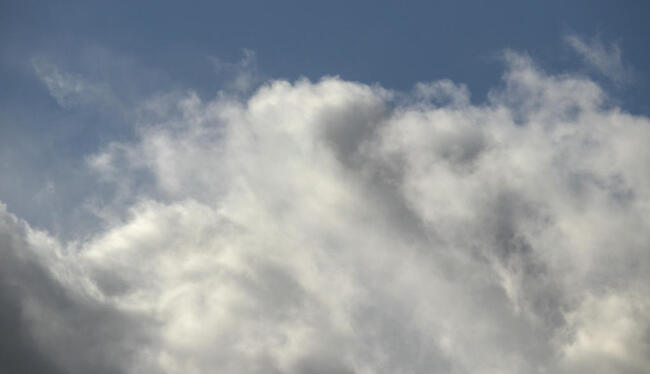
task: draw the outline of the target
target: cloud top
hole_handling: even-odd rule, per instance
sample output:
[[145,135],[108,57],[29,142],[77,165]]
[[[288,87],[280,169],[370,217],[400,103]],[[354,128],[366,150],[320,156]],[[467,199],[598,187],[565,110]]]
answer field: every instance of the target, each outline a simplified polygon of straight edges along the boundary
[[188,373],[489,373],[647,372],[649,368],[650,220],[649,119],[604,106],[606,95],[597,84],[583,77],[546,75],[526,56],[508,52],[503,86],[492,91],[486,104],[471,105],[467,88],[448,81],[419,84],[407,100],[384,88],[327,77],[319,81],[269,81],[248,98],[221,95],[208,102],[191,93],[150,100],[141,108],[154,114],[139,116],[137,140],[107,144],[86,163],[110,191],[93,210],[106,221],[102,229],[85,239],[65,243],[31,228],[2,208],[3,268],[3,278],[21,286],[2,288],[2,294],[18,312],[11,315],[20,325],[9,339],[33,341],[23,352],[63,372]]

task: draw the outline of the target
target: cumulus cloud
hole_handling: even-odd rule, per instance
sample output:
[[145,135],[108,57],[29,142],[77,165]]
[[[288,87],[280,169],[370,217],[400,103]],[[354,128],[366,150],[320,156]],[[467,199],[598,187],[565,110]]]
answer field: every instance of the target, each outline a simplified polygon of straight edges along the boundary
[[22,366],[33,356],[42,372],[225,373],[640,373],[650,370],[650,226],[649,119],[606,106],[607,96],[597,84],[583,77],[546,75],[527,57],[509,51],[503,84],[482,105],[470,105],[468,88],[446,81],[418,85],[409,101],[384,88],[327,77],[319,81],[269,81],[248,98],[223,95],[206,102],[194,94],[172,95],[145,103],[136,141],[109,143],[88,159],[88,167],[117,192],[95,208],[106,224],[87,239],[65,242],[33,229],[2,208],[2,295],[14,328],[1,344],[13,346]]

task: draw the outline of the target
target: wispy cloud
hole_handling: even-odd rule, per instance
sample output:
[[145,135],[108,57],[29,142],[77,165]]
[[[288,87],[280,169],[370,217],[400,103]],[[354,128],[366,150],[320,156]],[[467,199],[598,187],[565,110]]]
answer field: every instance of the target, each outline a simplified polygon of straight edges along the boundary
[[99,104],[103,105],[115,100],[108,87],[94,83],[77,75],[60,70],[57,66],[42,59],[34,59],[32,63],[35,72],[38,77],[46,86],[49,92],[59,105],[66,108],[78,105],[89,104]]
[[254,51],[247,49],[242,49],[243,56],[239,62],[228,62],[215,57],[210,58],[215,70],[218,75],[225,76],[227,83],[225,88],[241,93],[248,93],[261,82],[261,78],[257,64],[257,59]]
[[632,80],[633,76],[631,68],[625,65],[622,58],[622,52],[618,44],[614,43],[607,45],[600,39],[595,37],[590,40],[586,40],[576,35],[567,35],[564,40],[583,58],[585,62],[594,68],[603,75],[609,78],[617,84],[624,84],[628,83]]

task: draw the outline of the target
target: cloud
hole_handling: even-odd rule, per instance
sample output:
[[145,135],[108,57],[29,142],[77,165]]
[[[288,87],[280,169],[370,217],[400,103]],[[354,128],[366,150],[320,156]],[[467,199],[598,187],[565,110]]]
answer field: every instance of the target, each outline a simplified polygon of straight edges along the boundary
[[649,368],[650,221],[647,212],[650,201],[647,140],[650,135],[650,119],[604,106],[606,95],[597,84],[583,77],[546,75],[528,57],[508,52],[503,86],[492,90],[487,103],[471,105],[466,87],[445,81],[419,85],[407,101],[388,90],[327,76],[319,81],[269,81],[247,98],[223,94],[207,102],[192,93],[171,95],[142,104],[137,140],[109,143],[86,161],[100,180],[120,193],[104,196],[95,208],[105,225],[88,238],[65,242],[33,229],[2,209],[2,248],[3,284],[17,285],[0,289],[17,327],[1,341],[43,364],[63,372],[190,373],[507,373],[647,372]]
[[44,233],[33,230],[26,224],[7,212],[5,205],[0,205],[0,219],[1,277],[0,298],[2,305],[3,336],[1,342],[3,358],[0,363],[0,370],[8,372],[62,373],[79,373],[83,372],[114,373],[121,372],[116,362],[128,362],[134,345],[143,343],[133,326],[138,325],[138,330],[143,328],[143,321],[102,301],[92,289],[81,269],[64,256],[63,250],[56,241]]
[[235,63],[225,61],[215,57],[210,58],[216,73],[227,78],[227,82],[226,87],[236,93],[248,93],[258,85],[261,81],[260,73],[257,66],[257,61],[255,52],[249,49],[243,49],[242,52],[243,55],[241,60]]
[[568,35],[565,39],[568,44],[585,60],[585,62],[594,68],[603,75],[618,84],[625,84],[631,82],[633,73],[631,69],[623,63],[622,53],[618,45],[614,43],[608,46],[604,44],[601,40],[597,38],[587,41],[576,35]]
[[114,99],[108,87],[96,83],[92,83],[80,76],[63,71],[45,60],[39,59],[35,59],[32,63],[35,72],[37,76],[46,86],[50,94],[61,107],[67,108],[80,105],[89,104],[107,104],[115,100]]

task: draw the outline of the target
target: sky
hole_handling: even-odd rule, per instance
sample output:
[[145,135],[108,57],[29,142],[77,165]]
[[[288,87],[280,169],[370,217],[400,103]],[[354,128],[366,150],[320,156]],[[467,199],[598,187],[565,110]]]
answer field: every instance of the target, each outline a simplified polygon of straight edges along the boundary
[[254,373],[311,374],[450,373],[650,373],[650,84],[649,7],[646,1],[554,1],[356,2],[238,1],[42,2],[0,1],[0,142],[0,372],[59,373]]

